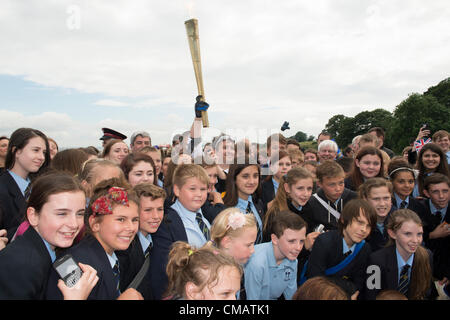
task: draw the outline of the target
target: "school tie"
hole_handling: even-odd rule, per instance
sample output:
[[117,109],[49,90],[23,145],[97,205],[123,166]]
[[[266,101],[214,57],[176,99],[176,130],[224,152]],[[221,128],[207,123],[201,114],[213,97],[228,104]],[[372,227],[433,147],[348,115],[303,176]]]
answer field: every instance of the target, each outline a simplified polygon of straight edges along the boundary
[[120,287],[119,289],[120,283],[120,275],[119,262],[117,259],[116,262],[113,268],[113,272],[114,278],[116,282],[116,290],[118,295],[120,295]]
[[152,247],[153,247],[153,243],[151,241],[144,253],[144,258],[147,258],[150,254]]
[[405,209],[407,206],[407,202],[403,200],[400,205],[400,209]]
[[25,190],[24,193],[25,200],[28,201],[29,198],[31,193],[31,183],[28,183],[28,185]]
[[435,213],[435,217],[437,224],[441,224],[442,220],[442,213],[440,211],[436,211]]
[[[258,221],[256,221],[257,227],[257,237],[255,243],[256,244],[258,244],[262,242],[262,234],[261,229],[259,225]],[[251,209],[251,201],[248,201],[248,205],[246,209],[246,214],[253,214],[253,211]]]
[[408,271],[410,267],[411,266],[407,264],[403,266],[403,267],[400,274],[400,277],[398,285],[397,290],[398,291],[406,296],[407,296],[407,294],[409,286],[409,282]]
[[208,227],[204,221],[203,222],[202,214],[199,212],[197,212],[196,215],[196,220],[198,224],[200,229],[206,240],[207,241],[211,240],[210,239],[210,232]]
[[351,254],[353,252],[350,250],[348,250],[344,255],[345,258]]

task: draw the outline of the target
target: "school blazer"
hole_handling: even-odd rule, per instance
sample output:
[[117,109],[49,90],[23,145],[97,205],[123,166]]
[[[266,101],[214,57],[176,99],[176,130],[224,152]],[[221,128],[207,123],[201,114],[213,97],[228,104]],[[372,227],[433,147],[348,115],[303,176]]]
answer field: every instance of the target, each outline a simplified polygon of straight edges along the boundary
[[[308,216],[307,216],[303,213],[308,211],[308,204],[307,202],[301,211],[297,210],[292,204],[290,200],[287,200],[288,208],[290,211],[298,215],[299,216],[306,222],[307,226],[307,234],[313,231],[310,227],[312,224]],[[267,222],[267,228],[263,230],[263,242],[267,242],[271,241],[271,234],[273,230],[274,220],[276,216],[277,215],[271,215]]]
[[[120,278],[120,282],[119,286],[121,292],[124,292],[140,270],[145,261],[145,258],[141,243],[138,236],[136,235],[127,250],[119,251],[114,251],[119,260]],[[150,300],[152,299],[149,275],[148,270],[147,273],[142,280],[142,281],[136,290],[141,293],[145,300]],[[152,249],[149,255],[149,259],[153,258],[152,257]]]
[[[366,286],[364,286],[364,297],[368,300],[375,300],[380,291],[385,290],[397,290],[398,284],[398,267],[396,253],[396,249],[395,245],[384,248],[372,253],[369,258],[368,265],[375,265],[379,267],[381,272],[381,276],[380,289],[370,289]],[[430,289],[428,293],[428,297],[431,297],[435,295],[435,290],[431,289],[435,287],[432,281],[430,284]],[[373,273],[367,275],[367,280],[371,282],[370,276],[373,276]],[[432,255],[429,251],[430,263],[432,266]],[[413,276],[411,276],[410,282],[414,280]],[[412,266],[414,268],[414,261]]]
[[[423,237],[425,244],[425,246],[433,252],[433,266],[434,264],[433,274],[436,278],[441,279],[444,277],[450,278],[450,236],[443,238],[433,239],[429,239],[429,234],[441,223],[436,218],[431,212],[429,203],[429,199],[425,199],[420,202],[424,209],[422,212],[421,218],[423,223],[423,229],[424,233]],[[447,209],[444,221],[450,224],[450,209]]]
[[5,171],[0,176],[0,229],[6,229],[8,239],[10,242],[17,228],[24,219],[27,206],[26,201],[16,182],[9,172]]
[[172,208],[166,206],[165,211],[164,218],[156,233],[152,234],[152,237],[154,244],[152,251],[152,258],[150,262],[149,270],[150,274],[151,290],[152,295],[156,300],[160,300],[167,288],[168,280],[166,272],[166,268],[168,260],[168,255],[173,243],[177,241],[181,241],[188,242],[187,235],[182,221],[177,212]]
[[35,229],[30,227],[24,234],[8,245],[2,250],[0,250],[0,300],[8,299],[21,300],[40,300],[44,299],[49,274],[52,268],[52,261],[47,249],[42,239]]
[[371,232],[367,239],[365,240],[370,244],[372,251],[373,252],[374,252],[384,247],[389,239],[389,237],[387,231],[387,223],[391,214],[394,211],[392,207],[391,209],[384,221],[384,229],[382,233],[377,227],[372,228]]
[[262,190],[261,198],[263,205],[266,209],[267,212],[267,204],[275,198],[275,194],[274,185],[272,179],[270,179],[264,181],[261,186]]
[[[305,210],[304,214],[305,218],[309,220],[312,224],[308,229],[313,229],[320,224],[324,224],[325,230],[336,230],[338,227],[337,219],[312,195],[308,202],[308,206]],[[355,192],[345,188],[341,197],[342,203],[342,209],[347,202],[355,198],[357,198],[357,194]],[[322,199],[327,203],[331,203],[326,197],[322,189],[318,189],[317,194]],[[341,213],[341,205],[338,205],[337,211]],[[335,204],[331,204],[332,208]]]
[[[420,201],[412,197],[412,194],[409,198],[407,209],[409,209],[415,212],[421,217],[423,216],[424,207],[421,205]],[[395,210],[399,209],[397,207],[396,201],[394,196],[392,199],[392,206]]]
[[[338,264],[345,259],[343,252],[343,248],[342,237],[338,230],[331,230],[318,236],[315,241],[308,260],[308,264],[306,272],[307,279],[317,276],[325,276],[325,270]],[[365,284],[367,263],[371,252],[370,245],[366,242],[357,255],[348,265],[338,272],[330,277],[338,279],[341,283],[343,278],[345,281],[345,285],[344,289],[351,294],[358,290],[361,292]]]
[[[64,251],[61,255],[69,253],[74,257],[75,261],[89,265],[96,270],[99,280],[88,297],[88,300],[114,300],[118,298],[115,281],[111,265],[108,259],[106,252],[96,238],[90,235],[86,235],[78,244],[71,248]],[[57,282],[60,277],[55,270],[52,270],[49,279],[47,289],[46,298],[50,300],[59,300],[63,298],[61,293],[57,287]]]

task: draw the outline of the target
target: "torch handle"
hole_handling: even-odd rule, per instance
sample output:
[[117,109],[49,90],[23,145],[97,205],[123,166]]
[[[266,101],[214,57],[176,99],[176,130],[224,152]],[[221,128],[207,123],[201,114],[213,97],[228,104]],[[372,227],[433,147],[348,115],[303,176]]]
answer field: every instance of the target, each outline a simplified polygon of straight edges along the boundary
[[[185,21],[185,25],[187,33],[190,50],[193,64],[196,81],[197,84],[198,94],[202,96],[202,101],[206,100],[205,99],[201,64],[200,47],[199,40],[198,23],[198,19],[192,19]],[[209,127],[209,123],[207,111],[202,111],[202,119],[203,127]]]

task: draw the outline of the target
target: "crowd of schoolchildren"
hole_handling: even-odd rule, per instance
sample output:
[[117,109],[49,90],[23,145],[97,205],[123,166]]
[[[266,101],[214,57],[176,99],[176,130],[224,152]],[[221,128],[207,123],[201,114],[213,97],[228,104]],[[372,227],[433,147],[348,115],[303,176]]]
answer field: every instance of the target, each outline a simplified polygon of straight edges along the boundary
[[[223,133],[206,144],[196,130],[175,136],[170,148],[151,145],[150,135],[144,131],[132,133],[130,147],[123,141],[127,137],[111,129],[104,128],[104,147],[101,153],[94,147],[58,150],[57,142],[34,128],[21,128],[0,140],[0,299],[83,299],[178,300],[229,299],[252,300],[321,300],[448,299],[450,272],[450,214],[447,209],[450,198],[450,135],[442,129],[431,135],[424,127],[419,130],[418,141],[429,135],[433,140],[418,147],[407,146],[399,157],[384,146],[384,131],[374,127],[364,135],[355,137],[352,144],[338,153],[338,146],[325,131],[318,136],[318,149],[302,150],[296,141],[285,138],[281,133],[269,136],[265,146],[243,141],[236,141]],[[67,281],[53,265],[68,253],[81,271],[81,276],[74,284]],[[201,123],[199,110],[205,111],[197,106],[193,129]]]

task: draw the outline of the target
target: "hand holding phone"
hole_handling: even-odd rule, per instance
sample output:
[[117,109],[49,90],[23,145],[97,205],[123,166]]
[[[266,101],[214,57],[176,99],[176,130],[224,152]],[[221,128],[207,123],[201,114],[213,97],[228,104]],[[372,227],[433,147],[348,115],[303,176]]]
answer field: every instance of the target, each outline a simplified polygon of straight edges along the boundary
[[323,233],[325,232],[324,227],[324,225],[322,224],[318,225],[314,230],[316,232]]
[[82,277],[82,272],[80,268],[74,259],[71,254],[66,254],[55,261],[53,265],[55,269],[61,278],[68,287],[73,287],[78,281]]
[[90,266],[85,264],[79,263],[79,266],[83,272],[81,277],[74,286],[70,287],[67,286],[61,278],[58,282],[57,286],[63,295],[64,300],[86,300],[89,296],[91,292],[96,285],[99,279],[97,275],[97,271]]

